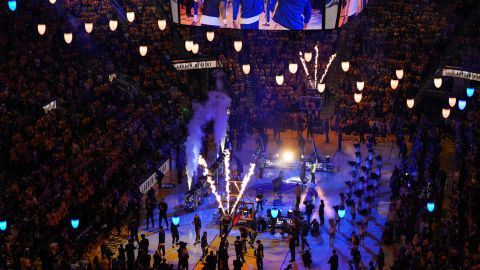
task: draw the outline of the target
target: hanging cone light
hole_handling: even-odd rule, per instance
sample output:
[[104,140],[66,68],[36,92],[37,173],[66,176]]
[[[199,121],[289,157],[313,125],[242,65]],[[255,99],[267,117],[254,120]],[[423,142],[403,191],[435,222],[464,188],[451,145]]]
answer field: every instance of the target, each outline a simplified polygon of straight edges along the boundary
[[312,58],[312,53],[310,52],[305,52],[304,54],[304,58],[306,62],[310,62]]
[[324,92],[326,87],[325,84],[326,83],[319,83],[317,86],[317,91],[318,89],[319,93],[323,93]]
[[210,42],[214,40],[215,32],[210,31],[206,33],[207,40]]
[[354,94],[354,100],[356,103],[360,103],[362,99],[362,93],[357,92],[355,93]]
[[133,22],[135,18],[135,13],[132,11],[130,11],[126,13],[127,19],[129,22]]
[[442,79],[441,77],[438,77],[434,78],[434,84],[436,88],[440,88],[442,85]]
[[445,119],[449,117],[450,113],[450,108],[443,108],[442,111],[442,115],[444,119],[445,117]]
[[91,33],[93,29],[93,23],[85,23],[85,29],[87,33]]
[[191,50],[193,54],[197,54],[199,50],[199,44],[193,44],[192,49],[193,50]]
[[406,101],[407,105],[407,107],[411,109],[412,107],[413,109],[415,101],[412,97],[411,99],[407,99]]
[[109,23],[109,27],[111,31],[115,31],[117,29],[118,25],[118,21],[116,20],[110,20]]
[[396,75],[399,80],[401,80],[403,78],[404,74],[404,73],[403,69],[397,69],[396,71]]
[[449,97],[448,102],[450,107],[453,107],[451,108],[455,107],[456,103],[456,98],[454,97]]
[[251,69],[250,64],[244,64],[242,65],[242,69],[244,73],[244,74],[248,75],[249,74]]
[[362,91],[363,90],[365,85],[364,81],[357,81],[357,87],[358,91]]
[[46,31],[46,25],[44,24],[38,24],[37,26],[37,30],[40,35],[44,35]]
[[277,75],[276,78],[276,82],[278,85],[282,85],[284,81],[284,76],[282,75]]
[[242,48],[242,41],[234,41],[234,47],[237,52],[240,52]]
[[394,90],[398,87],[399,83],[399,81],[395,79],[391,79],[391,80],[390,84],[392,89]]
[[158,26],[161,31],[165,30],[166,26],[166,20],[160,19],[162,20],[158,20]]
[[187,51],[191,51],[193,46],[193,41],[189,40],[185,41],[185,47]]
[[139,47],[139,52],[141,56],[146,56],[146,55],[148,51],[148,47],[144,45],[140,46]]
[[68,33],[64,33],[64,39],[67,44],[70,44],[72,42],[73,38],[73,34],[70,32]]
[[290,63],[289,65],[289,69],[290,73],[295,74],[297,72],[298,68],[298,64],[296,63]]
[[348,71],[350,66],[348,61],[343,61],[345,62],[341,62],[341,66],[343,71],[346,72]]

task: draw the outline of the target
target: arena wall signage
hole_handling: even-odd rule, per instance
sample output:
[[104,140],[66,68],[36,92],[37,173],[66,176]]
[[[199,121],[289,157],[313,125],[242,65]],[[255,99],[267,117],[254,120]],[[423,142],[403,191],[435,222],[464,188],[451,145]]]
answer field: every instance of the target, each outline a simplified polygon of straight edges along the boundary
[[[142,185],[140,185],[139,189],[142,194],[144,194],[152,187],[157,183],[157,176],[156,172],[151,175],[144,181]],[[168,158],[159,168],[159,170],[164,174],[166,174],[170,169],[170,161]]]
[[443,76],[450,77],[454,77],[461,78],[469,80],[478,81],[480,81],[480,74],[459,69],[452,67],[447,67],[443,69],[442,74]]
[[215,60],[210,60],[206,61],[190,61],[174,62],[173,64],[175,68],[179,71],[188,70],[205,69],[221,67],[221,65],[219,61]]

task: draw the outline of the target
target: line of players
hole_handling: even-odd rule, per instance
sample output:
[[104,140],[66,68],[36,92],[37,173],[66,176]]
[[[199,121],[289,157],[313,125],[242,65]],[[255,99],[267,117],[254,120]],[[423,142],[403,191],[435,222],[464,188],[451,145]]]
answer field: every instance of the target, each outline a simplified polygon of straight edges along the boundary
[[[276,30],[301,30],[306,28],[312,16],[312,0],[299,0],[295,1],[281,0],[266,0],[265,4],[263,0],[233,0],[233,27],[244,29],[259,29],[260,17],[261,13],[266,13],[266,21],[265,26],[269,26],[270,18],[272,14],[273,23],[271,29]],[[220,28],[221,24],[220,18],[223,18],[223,26],[227,25],[226,13],[227,3],[228,0],[194,0],[193,5],[194,15],[193,24],[197,24],[199,7],[203,11],[200,22],[202,26],[207,26],[213,28]],[[191,12],[191,5],[186,5],[187,15]],[[241,14],[239,19],[238,16],[239,11]]]

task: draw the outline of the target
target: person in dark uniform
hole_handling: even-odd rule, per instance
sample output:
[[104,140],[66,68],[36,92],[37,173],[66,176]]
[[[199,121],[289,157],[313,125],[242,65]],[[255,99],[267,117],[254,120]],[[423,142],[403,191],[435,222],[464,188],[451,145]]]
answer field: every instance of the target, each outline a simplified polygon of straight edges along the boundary
[[321,200],[320,203],[318,212],[319,212],[320,225],[323,226],[324,224],[324,213],[325,205],[323,200]]
[[263,270],[263,265],[264,249],[263,245],[260,240],[256,240],[257,246],[258,247],[254,250],[254,254],[256,258],[257,269],[259,270]]
[[329,144],[329,136],[330,126],[328,118],[327,120],[326,118],[324,122],[325,138],[325,143],[328,144]]
[[179,236],[178,225],[174,225],[173,220],[170,225],[172,240],[172,245],[174,248],[176,243],[177,245],[179,241]]
[[147,230],[149,227],[150,220],[152,224],[152,228],[154,228],[154,204],[149,197],[147,197],[145,202],[146,216],[146,220]]
[[291,257],[290,262],[294,262],[295,260],[295,252],[296,242],[294,237],[292,235],[289,240],[289,249]]
[[168,230],[169,227],[168,226],[167,214],[168,208],[168,204],[162,199],[160,203],[159,204],[159,224],[161,227],[162,223],[162,218],[165,222]]
[[342,151],[342,144],[343,138],[342,129],[342,125],[341,122],[338,126],[338,131],[337,129],[338,135],[338,147],[337,151],[339,152]]
[[330,263],[330,270],[338,270],[338,255],[336,255],[336,250],[332,250],[332,254],[333,253],[331,257],[329,258],[328,263],[329,265]]
[[158,250],[160,250],[161,251],[163,255],[161,256],[165,257],[165,232],[163,226],[159,226],[159,230],[158,239],[159,239]]
[[201,220],[197,213],[195,213],[193,223],[195,228],[195,232],[196,236],[194,245],[195,245],[200,242],[200,236],[201,224]]
[[208,253],[208,246],[207,233],[208,232],[204,231],[200,242],[202,250],[202,259],[206,257]]
[[234,242],[235,251],[237,260],[242,261],[240,262],[245,262],[244,254],[243,252],[244,250],[242,240],[241,241],[240,236],[237,236],[235,241]]

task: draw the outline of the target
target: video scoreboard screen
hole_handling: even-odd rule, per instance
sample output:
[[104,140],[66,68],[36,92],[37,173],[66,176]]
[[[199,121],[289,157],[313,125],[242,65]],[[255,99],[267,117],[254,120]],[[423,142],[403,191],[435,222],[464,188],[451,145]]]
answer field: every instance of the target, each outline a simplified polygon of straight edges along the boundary
[[180,24],[212,28],[225,28],[255,30],[323,30],[334,29],[342,26],[347,23],[350,18],[361,13],[367,4],[368,0],[171,0],[172,14],[174,21]]

